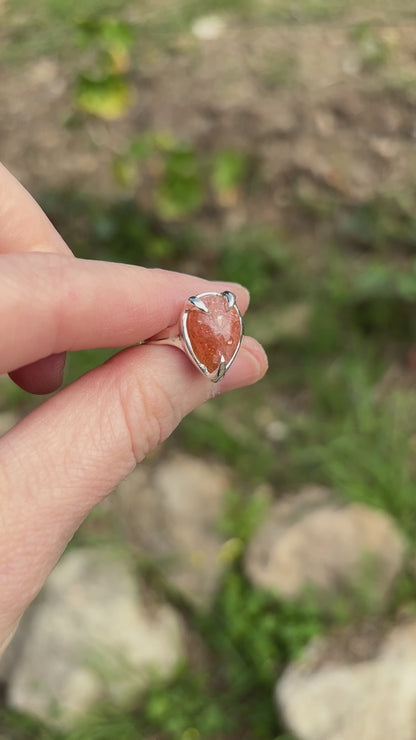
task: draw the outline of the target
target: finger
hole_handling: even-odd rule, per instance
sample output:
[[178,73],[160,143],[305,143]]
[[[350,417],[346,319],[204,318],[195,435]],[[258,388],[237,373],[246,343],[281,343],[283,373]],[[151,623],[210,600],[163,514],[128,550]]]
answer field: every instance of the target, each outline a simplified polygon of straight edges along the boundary
[[61,352],[23,366],[9,373],[10,378],[20,387],[27,392],[35,394],[48,394],[58,389],[62,384],[66,358],[66,352]]
[[0,253],[44,251],[72,255],[71,251],[37,203],[21,184],[13,176],[4,166],[0,164]]
[[[0,253],[40,251],[71,255],[71,251],[34,199],[4,166],[0,164]],[[65,360],[65,354],[59,358],[45,358],[31,366],[16,370],[12,379],[20,386],[29,392],[40,393],[51,392],[60,386],[62,382]]]
[[[11,630],[22,611],[34,597],[73,533],[89,511],[123,479],[146,454],[166,438],[186,414],[210,397],[212,385],[192,364],[180,350],[170,347],[144,345],[125,350],[100,367],[92,371],[43,404],[0,440],[0,490],[4,492],[0,504],[0,644]],[[254,382],[266,371],[267,363],[263,350],[254,340],[245,339],[238,357],[223,382],[223,387],[229,389]]]
[[242,344],[236,359],[231,367],[227,372],[223,380],[218,383],[211,383],[211,397],[238,388],[250,385],[255,382],[265,374],[268,366],[268,360],[265,352],[263,348],[254,338],[244,336],[242,342]]
[[224,290],[230,287],[236,294],[240,309],[244,312],[248,303],[248,293],[244,288],[223,283],[210,282],[191,276],[160,270],[153,270],[127,265],[75,259],[51,254],[16,254],[0,256],[0,271],[2,287],[0,295],[0,326],[8,328],[0,337],[0,372],[9,372],[47,356],[65,351],[97,347],[121,347],[146,339],[176,322],[187,298],[195,293],[207,290]]

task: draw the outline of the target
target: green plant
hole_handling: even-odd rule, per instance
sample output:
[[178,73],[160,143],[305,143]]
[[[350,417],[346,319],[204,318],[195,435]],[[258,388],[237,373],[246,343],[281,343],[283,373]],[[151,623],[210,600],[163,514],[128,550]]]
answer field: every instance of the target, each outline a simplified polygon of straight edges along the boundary
[[85,74],[80,74],[77,81],[75,96],[75,100],[78,107],[85,112],[95,115],[101,118],[111,120],[116,119],[122,116],[130,105],[131,99],[131,92],[128,82],[118,74],[109,73],[104,76],[94,78]]
[[395,196],[380,195],[366,202],[352,206],[344,205],[335,214],[335,219],[337,234],[346,244],[352,244],[371,252],[376,250],[386,256],[396,249],[406,252],[414,253],[416,248],[416,223],[414,205],[414,193],[410,192],[401,197]]
[[[316,305],[315,319],[317,323],[315,331],[320,323],[327,324],[327,336],[338,334],[345,344],[346,337],[352,342],[371,337],[372,345],[375,349],[380,339],[383,343],[413,342],[416,336],[416,326],[414,322],[414,313],[416,301],[416,264],[414,260],[408,260],[405,267],[400,264],[393,264],[372,257],[351,263],[347,274],[342,259],[334,260],[328,275],[322,297]],[[325,318],[328,304],[332,305],[332,313],[330,317]],[[340,329],[341,325],[343,330],[341,335]]]
[[78,75],[75,88],[75,104],[81,110],[104,119],[112,120],[121,117],[128,109],[132,100],[132,88],[127,76],[130,65],[130,52],[133,41],[132,29],[128,24],[116,18],[103,16],[92,16],[78,23],[78,39],[80,48],[88,53],[87,70],[82,70]]
[[253,302],[272,297],[276,300],[276,284],[280,285],[279,296],[283,297],[285,291],[290,290],[292,277],[291,263],[286,246],[275,232],[264,227],[246,227],[246,228],[231,232],[225,234],[219,249],[218,260],[220,273],[225,280],[240,282],[249,288]]
[[371,23],[366,22],[355,25],[351,32],[351,38],[356,43],[361,63],[364,69],[372,71],[386,64],[390,57],[391,51],[391,47],[382,36],[379,32]]
[[193,149],[179,145],[164,154],[164,175],[156,190],[156,206],[158,214],[163,218],[168,219],[179,218],[196,211],[202,204],[204,200],[203,175],[202,167],[197,154]]
[[145,736],[141,732],[140,726],[135,717],[126,712],[112,710],[110,706],[98,708],[87,716],[81,719],[76,728],[65,734],[64,740],[114,740],[115,737],[125,740],[145,740]]
[[225,206],[234,204],[238,197],[239,192],[244,184],[248,175],[249,165],[247,156],[240,152],[229,149],[215,151],[211,161],[211,181],[213,190],[217,199],[220,204]]
[[357,0],[333,0],[331,3],[326,0],[276,0],[273,3],[265,2],[263,12],[266,18],[279,21],[295,23],[322,22],[343,16],[357,4]]
[[246,544],[254,532],[261,522],[266,513],[269,503],[270,496],[267,491],[261,490],[256,491],[248,497],[243,497],[241,493],[235,489],[231,489],[226,497],[223,514],[218,524],[220,532],[228,538],[237,538],[241,543]]
[[259,740],[273,737],[279,726],[269,698],[278,675],[287,660],[296,656],[310,638],[321,633],[323,625],[317,604],[306,600],[299,604],[284,602],[252,588],[236,567],[227,573],[223,585],[209,615],[198,619],[200,633],[215,656],[218,673],[213,675],[214,680],[220,681],[224,700],[239,722],[239,726],[247,728],[252,736]]
[[377,394],[375,383],[376,373],[368,358],[352,355],[347,363],[345,357],[339,359],[324,373],[311,369],[310,381],[314,396],[314,400],[309,417],[304,417],[292,438],[294,465],[305,464],[309,474],[328,485],[347,499],[362,502],[389,512],[413,540],[416,519],[415,490],[415,476],[411,461],[411,442],[414,427],[413,418],[414,399],[410,392],[396,391],[385,396]]
[[253,433],[233,428],[219,417],[215,418],[204,414],[195,414],[186,418],[182,424],[178,434],[186,448],[195,454],[202,454],[212,453],[234,466],[236,470],[248,480],[253,482],[266,479],[273,464],[274,458],[273,451],[258,436],[255,431]]
[[408,399],[399,396],[392,398],[383,409],[373,399],[363,396],[354,399],[346,388],[349,398],[352,403],[352,410],[344,420],[340,420],[330,431],[330,437],[318,453],[327,478],[334,488],[350,499],[358,500],[390,512],[408,534],[414,536],[416,517],[415,494],[415,481],[410,464]]
[[192,729],[195,738],[207,738],[214,737],[219,733],[225,733],[233,730],[233,719],[222,704],[212,692],[207,677],[202,674],[197,674],[185,667],[177,675],[173,680],[167,683],[156,685],[148,692],[143,703],[143,721],[150,730],[161,730],[167,738],[174,740],[181,737],[185,740],[192,739]]
[[0,377],[0,412],[4,410],[15,408],[20,408],[26,399],[26,394],[7,377]]
[[61,733],[46,726],[38,720],[25,714],[4,709],[0,711],[0,731],[7,733],[7,740],[63,740]]
[[160,219],[168,221],[183,219],[196,213],[204,206],[215,205],[221,207],[233,205],[248,178],[249,168],[247,156],[241,152],[230,149],[220,149],[210,154],[201,152],[194,146],[177,140],[169,133],[161,131],[154,131],[143,135],[133,138],[125,152],[115,159],[113,171],[118,183],[124,186],[138,189],[139,200],[149,212],[153,212]]

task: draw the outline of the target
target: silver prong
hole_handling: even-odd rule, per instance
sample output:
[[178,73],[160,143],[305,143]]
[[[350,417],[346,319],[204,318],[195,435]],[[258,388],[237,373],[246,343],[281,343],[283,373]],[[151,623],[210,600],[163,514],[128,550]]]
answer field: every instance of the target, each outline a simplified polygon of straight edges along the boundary
[[223,355],[221,355],[221,358],[217,373],[213,379],[212,378],[212,382],[216,383],[220,381],[224,376],[227,368],[226,367],[226,363],[225,359]]
[[199,310],[205,313],[209,313],[209,309],[208,308],[203,301],[199,296],[192,296],[187,300],[195,307]]
[[236,295],[229,291],[225,291],[221,294],[226,298],[227,302],[227,310],[230,310],[234,307],[236,303]]

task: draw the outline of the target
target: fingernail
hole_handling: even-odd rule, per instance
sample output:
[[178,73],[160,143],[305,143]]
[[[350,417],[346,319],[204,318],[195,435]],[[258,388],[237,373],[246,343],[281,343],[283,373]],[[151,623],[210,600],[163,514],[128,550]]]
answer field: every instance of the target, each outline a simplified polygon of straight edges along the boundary
[[244,359],[245,367],[245,381],[247,384],[256,382],[264,376],[268,368],[268,359],[263,347],[257,343],[253,346],[249,347],[242,347],[241,353]]

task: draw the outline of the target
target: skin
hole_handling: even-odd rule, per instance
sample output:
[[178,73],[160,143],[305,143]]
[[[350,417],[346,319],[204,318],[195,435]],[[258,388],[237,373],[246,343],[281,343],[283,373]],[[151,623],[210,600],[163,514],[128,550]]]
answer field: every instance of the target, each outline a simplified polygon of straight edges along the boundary
[[[22,613],[38,592],[84,517],[155,447],[167,438],[183,417],[215,394],[257,382],[266,372],[267,360],[262,347],[252,338],[244,337],[240,352],[223,381],[214,385],[199,373],[181,351],[168,346],[132,346],[52,396],[0,439],[0,655],[11,640]],[[174,324],[188,296],[205,291],[233,290],[243,314],[248,306],[249,294],[242,286],[208,281],[182,274],[133,266],[77,259],[24,188],[0,164],[0,373],[8,373],[14,382],[30,393],[51,393],[61,386],[66,350],[133,345]]]

